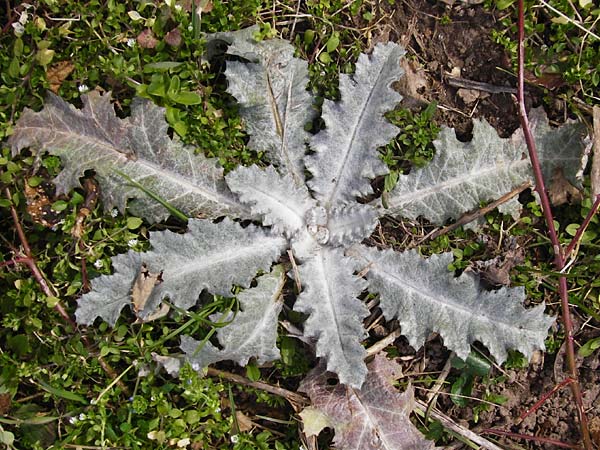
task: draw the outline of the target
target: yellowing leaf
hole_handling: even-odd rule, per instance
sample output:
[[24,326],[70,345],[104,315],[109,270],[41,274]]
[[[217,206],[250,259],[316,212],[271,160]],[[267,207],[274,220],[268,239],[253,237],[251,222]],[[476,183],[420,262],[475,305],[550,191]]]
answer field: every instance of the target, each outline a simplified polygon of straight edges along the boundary
[[302,419],[303,429],[304,434],[309,437],[312,436],[317,436],[324,428],[329,427],[333,427],[327,415],[318,409],[314,407],[305,407],[299,414]]

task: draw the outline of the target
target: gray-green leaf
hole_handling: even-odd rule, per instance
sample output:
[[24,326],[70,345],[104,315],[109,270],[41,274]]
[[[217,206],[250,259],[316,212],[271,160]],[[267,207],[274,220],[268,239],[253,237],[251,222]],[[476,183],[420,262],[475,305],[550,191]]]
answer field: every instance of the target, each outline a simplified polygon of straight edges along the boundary
[[[456,219],[466,212],[478,207],[480,203],[493,200],[511,191],[526,181],[534,182],[533,175],[522,131],[518,130],[511,138],[501,139],[494,128],[483,119],[475,119],[472,141],[462,142],[457,139],[453,129],[444,127],[435,142],[436,153],[431,163],[422,168],[412,170],[410,174],[400,176],[397,185],[388,196],[386,213],[414,219],[420,215],[439,226],[449,219]],[[562,167],[570,180],[574,183],[584,145],[582,139],[582,126],[570,123],[556,129],[550,128],[543,110],[533,110],[531,122],[546,179],[549,180],[555,168]]]
[[494,291],[484,291],[476,277],[466,272],[457,278],[446,267],[453,261],[450,252],[424,259],[415,251],[400,253],[389,250],[382,251],[361,245],[356,245],[348,252],[368,268],[367,278],[370,292],[381,294],[380,306],[387,320],[398,319],[403,334],[415,348],[419,348],[430,333],[436,332],[442,335],[445,345],[464,360],[469,355],[471,343],[481,341],[500,364],[506,359],[508,349],[517,349],[529,358],[536,349],[543,349],[547,331],[554,319],[545,315],[543,305],[525,309],[522,304],[525,299],[524,288],[504,288]]
[[252,62],[245,64],[235,61],[227,61],[226,75],[228,82],[228,90],[240,103],[240,114],[246,123],[246,129],[250,135],[249,148],[259,151],[265,151],[271,160],[279,169],[282,174],[289,174],[296,185],[300,186],[304,180],[304,165],[303,160],[310,134],[303,128],[316,117],[316,110],[313,106],[313,97],[306,89],[308,81],[308,65],[306,61],[294,57],[294,47],[286,41],[276,39],[257,42],[253,37],[253,28],[240,31],[219,35],[230,43],[228,53],[240,56]]
[[[245,366],[251,357],[257,357],[258,362],[262,364],[279,358],[280,354],[276,345],[278,316],[282,307],[282,291],[285,280],[285,275],[282,266],[276,266],[271,273],[258,278],[256,287],[243,291],[237,296],[241,309],[228,325],[217,330],[217,337],[222,349],[217,348],[208,341],[202,347],[200,342],[188,336],[182,336],[180,348],[186,353],[187,358],[195,368],[200,369],[219,361],[230,360],[237,362],[240,366]],[[222,322],[232,320],[232,312],[228,315],[218,314],[211,316],[212,320]]]
[[245,228],[227,218],[216,224],[206,220],[191,219],[188,224],[189,231],[185,234],[179,234],[169,231],[150,233],[151,250],[142,254],[130,252],[130,256],[120,255],[114,258],[115,275],[103,276],[92,281],[92,291],[81,297],[76,315],[79,323],[91,324],[98,315],[114,325],[119,312],[123,307],[131,302],[131,289],[143,263],[151,273],[162,273],[161,280],[149,294],[143,310],[138,312],[138,316],[143,319],[155,311],[163,299],[168,298],[170,302],[180,308],[187,309],[194,305],[203,289],[224,296],[231,296],[232,285],[248,287],[258,270],[268,270],[271,264],[279,258],[287,243],[283,237],[273,236],[251,225]]
[[314,177],[307,183],[321,204],[327,208],[354,201],[356,197],[366,196],[373,192],[369,182],[372,178],[387,173],[388,169],[378,156],[376,149],[390,141],[398,132],[398,128],[386,121],[383,115],[392,109],[402,98],[390,85],[402,75],[399,63],[404,50],[395,43],[377,44],[371,56],[361,55],[356,65],[355,75],[340,75],[340,92],[343,100],[337,102],[326,100],[323,105],[323,118],[326,124],[326,128],[313,137],[309,145],[316,153],[305,158],[306,165]]
[[341,383],[360,388],[368,371],[363,360],[366,354],[361,342],[365,335],[362,321],[369,313],[368,309],[357,297],[366,288],[366,282],[353,274],[355,263],[349,258],[344,257],[340,249],[321,248],[314,256],[298,267],[302,289],[293,309],[310,315],[304,324],[304,336],[317,338],[316,356],[326,358],[328,371],[337,373]]
[[273,225],[276,232],[284,232],[288,237],[294,235],[299,229],[305,225],[305,214],[315,203],[304,184],[296,185],[293,181],[291,175],[280,176],[271,165],[263,170],[255,166],[250,167],[240,167],[228,174],[226,179],[231,190],[239,195],[241,201],[250,206],[253,215],[263,216],[263,225]]
[[43,110],[38,113],[25,109],[9,141],[14,153],[28,146],[35,152],[47,151],[60,157],[64,168],[54,180],[59,194],[64,193],[80,185],[79,180],[86,170],[94,170],[101,185],[101,193],[105,209],[109,210],[115,207],[124,212],[128,199],[134,199],[131,205],[134,213],[151,221],[161,221],[169,216],[168,210],[141,190],[127,182],[132,180],[188,215],[214,218],[224,215],[244,215],[247,211],[231,194],[224,181],[222,171],[216,159],[210,159],[194,154],[194,149],[169,138],[163,109],[146,100],[137,99],[132,102],[132,116],[126,119],[119,119],[116,115],[108,94],[102,95],[94,91],[81,98],[85,106],[80,111],[53,94],[49,93]]

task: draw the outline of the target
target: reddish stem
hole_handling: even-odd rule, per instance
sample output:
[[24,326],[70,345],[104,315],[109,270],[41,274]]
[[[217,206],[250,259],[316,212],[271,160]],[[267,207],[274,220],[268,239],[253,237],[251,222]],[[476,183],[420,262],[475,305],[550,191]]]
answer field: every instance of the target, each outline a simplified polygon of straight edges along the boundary
[[[524,90],[524,41],[525,37],[524,24],[524,0],[518,0],[518,79],[517,94],[520,120],[533,170],[536,183],[535,188],[539,195],[545,220],[547,225],[549,237],[553,246],[555,267],[560,273],[565,265],[565,259],[554,224],[554,220],[547,191],[544,183],[541,166],[536,148],[536,144],[530,129],[525,105]],[[561,301],[562,320],[566,336],[566,352],[569,375],[574,381],[570,384],[579,418],[583,443],[586,450],[592,450],[592,445],[579,382],[574,349],[573,325],[570,313],[567,282],[565,276],[560,276],[558,280],[559,284],[559,293]]]
[[27,258],[18,257],[12,259],[8,261],[0,262],[0,268],[17,265],[19,264],[26,263],[27,259]]
[[550,444],[561,448],[580,449],[577,445],[565,443],[554,439],[535,436],[531,436],[517,433],[494,429],[486,429],[481,432],[481,434],[491,434],[510,437],[513,438],[533,441]]
[[566,385],[572,383],[574,380],[571,378],[567,378],[560,383],[558,385],[554,386],[552,390],[548,392],[539,400],[528,410],[521,414],[519,421],[523,420],[529,415],[534,412],[551,396],[556,392]]
[[584,221],[578,229],[575,235],[566,249],[564,253],[565,255],[565,259],[569,257],[580,240],[583,234],[589,225],[590,222],[600,206],[600,194],[598,194],[593,204]]

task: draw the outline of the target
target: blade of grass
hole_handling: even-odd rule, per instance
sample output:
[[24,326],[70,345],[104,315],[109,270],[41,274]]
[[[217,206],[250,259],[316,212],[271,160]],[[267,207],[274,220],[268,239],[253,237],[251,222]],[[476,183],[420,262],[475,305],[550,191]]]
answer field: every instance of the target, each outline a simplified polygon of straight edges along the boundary
[[139,189],[147,195],[154,200],[158,202],[163,206],[175,217],[181,220],[187,224],[188,218],[185,214],[165,200],[157,194],[150,190],[145,187],[130,177],[126,174],[120,171],[116,170],[115,172],[120,176],[124,178],[130,185]]

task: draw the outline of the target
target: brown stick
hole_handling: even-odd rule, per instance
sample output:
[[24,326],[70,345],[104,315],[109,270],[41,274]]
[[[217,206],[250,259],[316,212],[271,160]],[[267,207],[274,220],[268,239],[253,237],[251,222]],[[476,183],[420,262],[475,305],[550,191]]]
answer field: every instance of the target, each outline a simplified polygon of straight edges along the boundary
[[448,76],[446,78],[449,85],[455,87],[476,90],[493,94],[505,93],[516,94],[517,90],[513,87],[509,87],[493,85],[488,83],[470,80],[462,78]]
[[[450,418],[435,409],[430,409],[429,415],[440,422],[444,427],[451,430],[469,440],[477,444],[482,448],[488,450],[502,450],[501,448],[483,437],[463,426],[455,422]],[[424,415],[427,411],[428,407],[426,403],[420,400],[415,400],[416,409],[419,409]]]
[[500,430],[492,429],[487,429],[482,431],[482,433],[487,434],[492,434],[511,437],[513,438],[520,439],[528,440],[543,443],[547,443],[561,448],[580,449],[577,445],[565,443],[554,439],[527,435]]
[[586,217],[581,225],[577,230],[575,236],[574,236],[564,252],[565,256],[565,260],[569,258],[570,255],[573,251],[581,239],[591,220],[598,210],[600,206],[600,194],[597,194],[595,201],[592,206]]
[[428,239],[432,240],[440,236],[448,233],[463,225],[464,225],[483,216],[499,206],[505,203],[531,186],[530,182],[526,182],[487,205],[473,212],[464,214],[456,222],[436,231],[426,236],[423,240]]
[[537,410],[546,400],[563,387],[573,382],[572,378],[567,378],[555,386],[548,392],[541,397],[532,407],[523,413],[519,417],[519,423],[523,420],[529,415]]
[[[565,260],[563,250],[560,244],[554,224],[554,220],[547,191],[545,186],[540,162],[538,156],[535,142],[530,128],[525,104],[524,89],[524,63],[525,49],[524,42],[525,38],[524,23],[524,0],[518,0],[518,91],[517,95],[520,120],[533,170],[536,183],[535,188],[539,195],[543,212],[554,253],[554,265],[559,272],[565,267]],[[569,374],[574,381],[570,384],[579,418],[583,444],[586,450],[592,450],[592,445],[579,382],[574,349],[574,336],[573,325],[570,313],[567,282],[566,277],[560,276],[558,282],[562,313],[562,320],[566,337],[566,349]]]
[[290,402],[294,406],[302,406],[307,405],[311,402],[306,397],[295,392],[290,391],[283,388],[258,381],[252,381],[242,376],[228,372],[209,367],[207,370],[207,374],[212,377],[218,377],[223,378],[229,381],[262,390],[284,398]]

